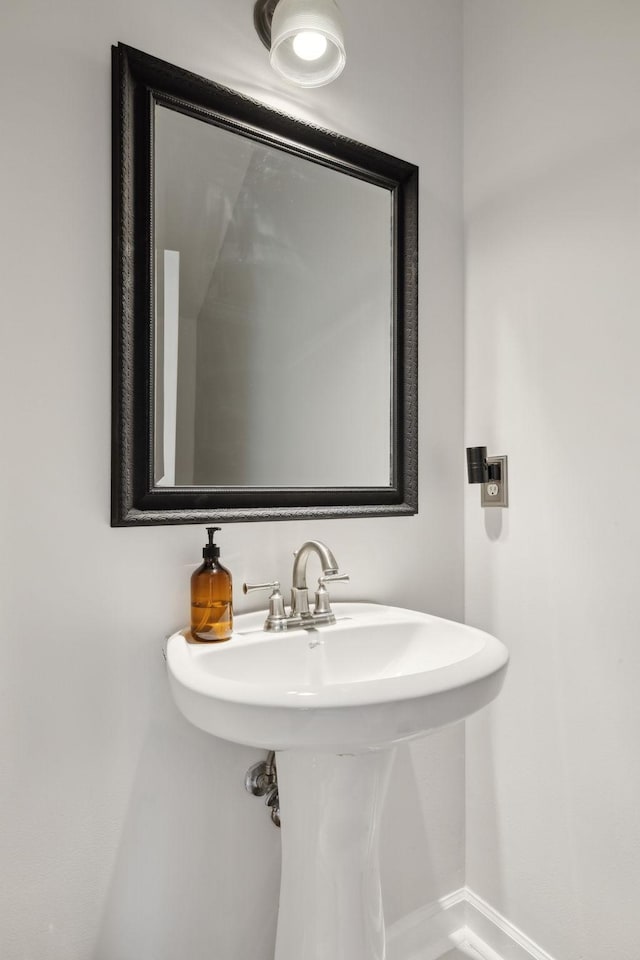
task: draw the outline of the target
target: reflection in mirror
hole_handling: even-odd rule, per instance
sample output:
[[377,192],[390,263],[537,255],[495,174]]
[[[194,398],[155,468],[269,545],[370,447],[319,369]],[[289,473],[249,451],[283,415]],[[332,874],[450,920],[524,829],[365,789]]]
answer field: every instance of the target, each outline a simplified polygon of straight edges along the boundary
[[114,150],[112,492],[112,525],[395,515],[411,514],[417,511],[417,271],[418,171],[414,165],[337,134],[288,117],[234,91],[121,44],[113,50],[113,146]]
[[157,105],[155,111],[156,405],[155,481],[158,485],[383,487],[390,484],[391,432],[392,269],[391,254],[392,203],[389,190]]

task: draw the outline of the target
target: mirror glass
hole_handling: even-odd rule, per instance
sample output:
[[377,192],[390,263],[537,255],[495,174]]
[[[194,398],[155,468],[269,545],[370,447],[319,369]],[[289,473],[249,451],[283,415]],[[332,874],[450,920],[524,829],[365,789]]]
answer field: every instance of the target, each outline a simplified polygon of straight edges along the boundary
[[120,43],[113,51],[113,360],[111,521],[114,526],[282,519],[406,515],[417,512],[417,285],[418,171],[415,165],[334,132],[298,120],[234,91]]
[[154,157],[156,366],[154,480],[158,486],[351,487],[391,484],[392,234],[392,198],[390,190],[156,104]]

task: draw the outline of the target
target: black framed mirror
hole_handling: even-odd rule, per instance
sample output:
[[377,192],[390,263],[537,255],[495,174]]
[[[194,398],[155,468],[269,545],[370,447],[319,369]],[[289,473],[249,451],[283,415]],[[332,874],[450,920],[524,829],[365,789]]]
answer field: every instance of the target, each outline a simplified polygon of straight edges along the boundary
[[396,515],[417,513],[417,275],[418,167],[339,135],[286,116],[240,94],[120,43],[113,51],[113,309],[112,526],[201,522]]

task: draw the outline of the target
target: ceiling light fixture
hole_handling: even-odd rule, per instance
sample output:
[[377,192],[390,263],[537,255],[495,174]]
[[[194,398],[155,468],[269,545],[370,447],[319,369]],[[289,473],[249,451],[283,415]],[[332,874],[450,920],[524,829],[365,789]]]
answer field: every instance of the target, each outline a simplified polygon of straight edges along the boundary
[[270,62],[274,70],[290,81],[304,87],[315,87],[330,83],[340,75],[346,62],[343,32],[340,13],[335,0],[257,0],[254,7],[254,25],[261,40],[270,51]]

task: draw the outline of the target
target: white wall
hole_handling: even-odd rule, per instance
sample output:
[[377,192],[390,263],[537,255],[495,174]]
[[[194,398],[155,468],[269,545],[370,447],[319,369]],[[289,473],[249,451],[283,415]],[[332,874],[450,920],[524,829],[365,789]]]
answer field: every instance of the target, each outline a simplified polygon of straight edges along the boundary
[[[242,610],[241,580],[276,576],[289,583],[292,550],[310,534],[328,541],[353,580],[343,595],[406,604],[456,618],[462,614],[462,543],[461,90],[461,3],[457,0],[403,0],[403,18],[384,0],[342,0],[349,33],[350,63],[338,83],[316,92],[293,91],[275,78],[251,25],[251,4],[228,0],[24,1],[4,4],[0,46],[2,117],[1,240],[4,349],[1,353],[2,447],[0,774],[0,952],[4,960],[203,960],[268,959],[273,948],[280,841],[261,804],[242,790],[244,771],[257,754],[207,737],[184,723],[170,702],[161,655],[162,637],[186,621],[189,575],[199,559],[204,531],[194,527],[129,530],[109,528],[110,350],[110,44],[125,42],[416,163],[421,166],[421,512],[416,518],[231,525],[221,535],[223,557],[235,575],[237,608]],[[463,731],[456,727],[400,754],[389,801],[384,843],[385,900],[389,921],[460,884],[463,878]]]
[[636,960],[640,942],[637,894],[640,887],[640,647],[638,470],[638,358],[640,354],[640,107],[640,4],[631,0],[485,0],[466,4],[465,155],[467,222],[467,362],[466,441],[509,456],[511,505],[502,518],[479,507],[477,490],[468,488],[466,506],[467,620],[499,635],[510,647],[512,660],[505,688],[493,708],[467,725],[468,883],[558,960]]

